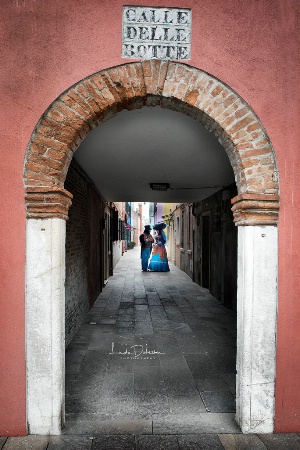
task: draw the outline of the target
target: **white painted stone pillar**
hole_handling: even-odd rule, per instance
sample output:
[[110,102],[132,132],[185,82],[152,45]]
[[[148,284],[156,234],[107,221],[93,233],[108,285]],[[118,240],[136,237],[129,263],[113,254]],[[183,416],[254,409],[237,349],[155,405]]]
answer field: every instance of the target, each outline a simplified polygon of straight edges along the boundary
[[274,395],[276,343],[277,304],[278,239],[276,226],[238,226],[238,310],[237,315],[238,319],[237,330],[237,406],[236,419],[244,433],[272,433],[274,428]]
[[64,409],[65,347],[64,343],[65,309],[65,220],[57,218],[41,219],[31,219],[27,219],[26,240],[26,340],[27,394],[27,415],[28,433],[44,435],[49,434],[60,434],[64,421]]

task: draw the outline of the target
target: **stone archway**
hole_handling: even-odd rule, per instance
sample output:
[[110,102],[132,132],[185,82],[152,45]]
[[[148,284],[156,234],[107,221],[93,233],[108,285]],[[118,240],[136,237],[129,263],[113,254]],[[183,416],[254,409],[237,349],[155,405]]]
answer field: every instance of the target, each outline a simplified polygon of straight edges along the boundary
[[27,339],[27,409],[29,432],[39,434],[59,434],[64,418],[64,259],[65,225],[72,196],[64,188],[64,182],[73,153],[90,130],[112,117],[124,108],[131,109],[157,105],[190,115],[214,134],[226,150],[234,172],[239,195],[232,200],[234,219],[239,228],[238,265],[238,343],[237,366],[237,420],[244,432],[273,432],[277,290],[277,220],[279,204],[279,187],[275,157],[270,141],[254,112],[233,90],[204,71],[178,63],[153,60],[127,64],[102,71],[82,80],[58,97],[41,118],[33,133],[27,150],[24,174],[26,190],[27,230],[26,295]]

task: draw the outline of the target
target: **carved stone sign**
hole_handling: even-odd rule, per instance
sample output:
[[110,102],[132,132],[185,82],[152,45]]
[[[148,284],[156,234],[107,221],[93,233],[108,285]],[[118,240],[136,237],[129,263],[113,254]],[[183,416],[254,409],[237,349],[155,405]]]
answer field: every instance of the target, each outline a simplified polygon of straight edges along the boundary
[[191,52],[191,9],[189,9],[125,6],[123,10],[122,57],[126,58],[145,59],[154,59],[190,60]]

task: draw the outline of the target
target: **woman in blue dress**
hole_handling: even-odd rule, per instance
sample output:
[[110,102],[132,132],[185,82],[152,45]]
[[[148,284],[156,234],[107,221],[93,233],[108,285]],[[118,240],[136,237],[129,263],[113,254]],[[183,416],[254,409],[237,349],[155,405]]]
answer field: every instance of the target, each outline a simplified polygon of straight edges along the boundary
[[149,265],[147,270],[166,272],[170,271],[169,267],[168,262],[167,254],[165,246],[166,242],[166,236],[163,230],[167,225],[164,223],[159,223],[154,225],[153,229],[156,230],[155,240],[155,244],[153,245],[151,257]]

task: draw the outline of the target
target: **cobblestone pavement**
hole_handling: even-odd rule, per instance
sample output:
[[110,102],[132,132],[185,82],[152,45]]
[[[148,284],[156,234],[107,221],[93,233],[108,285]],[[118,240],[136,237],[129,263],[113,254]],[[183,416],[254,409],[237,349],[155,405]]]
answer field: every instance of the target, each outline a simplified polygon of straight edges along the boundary
[[234,419],[235,409],[235,376],[236,330],[235,314],[224,307],[205,290],[194,283],[187,275],[170,263],[170,273],[141,272],[138,248],[125,253],[100,296],[66,351],[66,427],[62,436],[35,436],[0,438],[0,450],[40,450],[62,449],[66,450],[153,449],[223,449],[227,450],[268,449],[300,449],[300,439],[297,434],[265,435],[242,435]]

